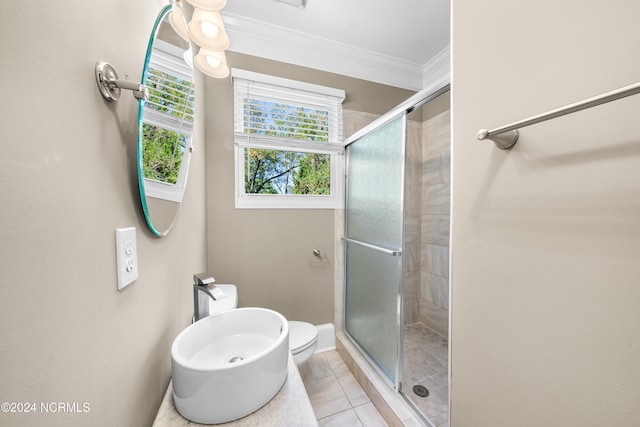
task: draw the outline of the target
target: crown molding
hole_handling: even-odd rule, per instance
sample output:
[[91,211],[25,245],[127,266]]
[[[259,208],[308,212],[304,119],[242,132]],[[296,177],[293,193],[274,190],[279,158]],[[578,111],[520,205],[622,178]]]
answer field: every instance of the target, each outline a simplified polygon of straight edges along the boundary
[[423,71],[422,88],[427,87],[435,82],[444,78],[450,83],[451,67],[451,55],[450,46],[448,46],[435,56],[423,66]]
[[311,35],[249,18],[236,14],[222,12],[226,30],[231,40],[230,50],[236,52],[339,74],[401,88],[417,91],[449,71],[449,49],[447,48],[426,64],[418,64]]

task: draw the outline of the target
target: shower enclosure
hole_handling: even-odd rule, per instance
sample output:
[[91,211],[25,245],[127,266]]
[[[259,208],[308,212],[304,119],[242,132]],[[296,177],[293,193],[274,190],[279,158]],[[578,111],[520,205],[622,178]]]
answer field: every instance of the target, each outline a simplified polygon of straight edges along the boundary
[[422,107],[448,90],[448,85],[441,84],[419,93],[400,106],[379,118],[347,139],[346,192],[344,235],[344,333],[390,386],[395,390],[432,425],[445,427],[448,423],[448,193],[449,180],[448,111],[425,121]]

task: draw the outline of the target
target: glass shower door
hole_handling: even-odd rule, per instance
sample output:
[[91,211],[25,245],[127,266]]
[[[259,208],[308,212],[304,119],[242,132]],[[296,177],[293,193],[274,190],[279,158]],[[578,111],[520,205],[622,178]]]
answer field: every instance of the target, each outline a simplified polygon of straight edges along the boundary
[[397,388],[400,367],[399,356],[401,345],[400,329],[402,300],[401,295],[403,234],[404,213],[403,209],[406,124],[405,113],[353,142],[348,147],[345,251],[346,257],[345,318],[345,331],[375,363]]

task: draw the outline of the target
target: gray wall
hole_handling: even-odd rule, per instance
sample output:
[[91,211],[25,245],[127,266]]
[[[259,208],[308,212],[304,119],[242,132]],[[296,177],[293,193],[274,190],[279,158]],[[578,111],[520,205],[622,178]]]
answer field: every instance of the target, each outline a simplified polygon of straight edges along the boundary
[[[48,425],[83,426],[150,426],[170,378],[170,344],[177,333],[189,323],[192,312],[191,274],[206,269],[205,173],[202,119],[196,127],[196,147],[184,203],[174,230],[166,238],[157,239],[147,230],[138,197],[135,153],[137,105],[130,92],[123,92],[120,102],[108,104],[98,92],[93,70],[96,60],[111,61],[121,76],[140,79],[149,34],[158,13],[167,1],[89,0],[45,2],[4,1],[0,3],[0,109],[2,154],[0,160],[0,400],[4,402],[89,402],[90,413],[0,414],[1,426]],[[134,225],[137,230],[139,280],[121,291],[117,291],[114,229]],[[197,106],[200,119],[203,104]]]
[[453,3],[452,176],[452,346],[451,425],[456,427],[547,426],[633,426],[640,420],[640,268],[640,174],[640,97],[636,96],[520,130],[521,138],[512,151],[501,151],[488,142],[474,139],[478,129],[495,127],[639,81],[640,70],[638,18],[640,5],[637,1],[596,2],[568,1],[483,0]]
[[[316,324],[332,323],[333,319],[334,279],[334,211],[327,209],[234,209],[233,93],[231,78],[223,80],[206,79],[207,187],[208,247],[210,271],[219,283],[235,283],[239,288],[239,305],[268,307],[279,311],[289,319],[306,321]],[[369,82],[230,52],[228,56],[229,66],[346,90],[344,108],[381,114],[408,98],[412,92]],[[325,266],[310,266],[307,261],[314,260],[312,251],[316,248],[327,254],[330,263]]]

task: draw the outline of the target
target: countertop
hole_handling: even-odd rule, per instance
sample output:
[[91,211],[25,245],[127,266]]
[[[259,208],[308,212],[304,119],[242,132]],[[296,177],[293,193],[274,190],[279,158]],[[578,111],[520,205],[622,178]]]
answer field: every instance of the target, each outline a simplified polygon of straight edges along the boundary
[[[282,388],[271,401],[255,412],[243,418],[230,422],[216,425],[228,427],[265,427],[269,426],[276,427],[317,427],[318,424],[299,372],[290,353],[289,355],[288,368],[288,376]],[[172,394],[172,383],[170,382],[152,427],[195,427],[203,425],[184,419],[177,411],[174,405]]]

